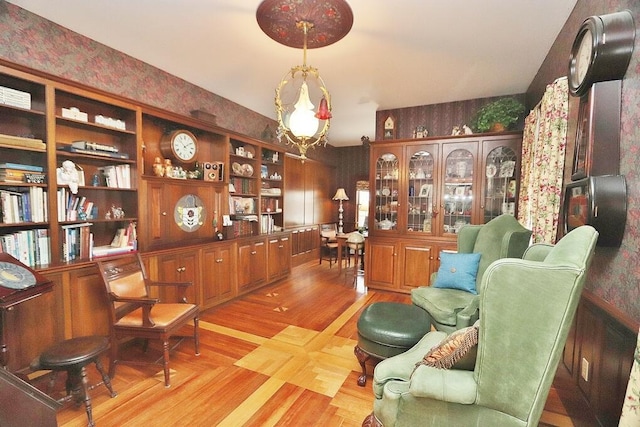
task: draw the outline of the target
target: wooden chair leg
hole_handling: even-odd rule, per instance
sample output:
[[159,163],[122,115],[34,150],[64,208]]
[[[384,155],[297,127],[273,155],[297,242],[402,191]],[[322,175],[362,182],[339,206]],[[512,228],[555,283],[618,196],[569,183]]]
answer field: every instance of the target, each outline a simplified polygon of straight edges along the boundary
[[195,316],[194,321],[194,333],[195,351],[195,355],[198,356],[200,355],[199,346],[199,318]]
[[169,388],[170,386],[170,381],[169,358],[169,341],[170,340],[166,339],[163,342],[163,366],[165,382],[165,388]]

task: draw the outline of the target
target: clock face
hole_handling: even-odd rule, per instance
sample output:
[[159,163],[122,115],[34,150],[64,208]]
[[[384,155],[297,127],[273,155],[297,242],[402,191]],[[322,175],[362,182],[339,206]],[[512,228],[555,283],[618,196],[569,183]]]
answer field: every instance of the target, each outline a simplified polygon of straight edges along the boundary
[[575,82],[579,85],[583,82],[591,63],[593,48],[593,36],[591,31],[585,31],[580,43],[575,59]]
[[184,132],[180,132],[175,135],[172,142],[173,146],[173,150],[178,159],[187,162],[193,160],[195,157],[197,150],[196,140],[194,138],[191,134]]
[[166,158],[174,159],[181,163],[189,163],[195,161],[198,149],[198,142],[195,136],[192,132],[185,130],[176,130],[166,134],[164,134],[160,142],[160,150],[163,156]]
[[0,285],[7,288],[20,290],[36,285],[36,278],[31,272],[22,266],[7,262],[0,262]]

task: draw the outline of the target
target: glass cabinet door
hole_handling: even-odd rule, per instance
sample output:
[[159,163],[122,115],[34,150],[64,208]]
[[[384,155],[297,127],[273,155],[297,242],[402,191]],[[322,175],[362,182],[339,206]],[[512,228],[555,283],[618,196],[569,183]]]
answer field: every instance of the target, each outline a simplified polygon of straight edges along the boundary
[[402,211],[407,213],[406,231],[412,233],[412,232],[431,233],[435,231],[432,224],[433,212],[433,206],[435,198],[434,191],[434,180],[436,175],[435,164],[435,160],[437,157],[437,145],[427,147],[412,147],[413,153],[409,152],[408,166],[407,170],[408,196],[408,202]]
[[484,223],[504,213],[516,216],[517,181],[516,176],[517,156],[516,152],[510,147],[506,146],[498,146],[490,151],[485,159],[484,202],[483,207]]
[[473,196],[476,190],[473,188],[474,166],[474,153],[467,149],[454,149],[446,155],[444,164],[445,170],[442,197],[443,229],[444,233],[457,233],[461,227],[472,222],[472,218]]
[[390,152],[386,152],[381,154],[377,157],[375,169],[375,181],[373,209],[374,218],[373,227],[377,230],[397,230],[399,195],[399,160],[398,155]]

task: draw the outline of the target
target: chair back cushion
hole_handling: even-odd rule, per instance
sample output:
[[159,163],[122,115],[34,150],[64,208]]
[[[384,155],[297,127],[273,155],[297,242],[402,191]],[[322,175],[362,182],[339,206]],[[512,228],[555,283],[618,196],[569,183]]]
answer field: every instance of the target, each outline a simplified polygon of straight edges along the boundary
[[122,276],[109,282],[109,285],[111,292],[121,297],[143,297],[147,296],[144,278],[141,271],[138,271],[126,276]]
[[473,247],[473,252],[482,254],[477,275],[477,284],[478,290],[485,270],[490,264],[500,258],[521,258],[529,244],[531,232],[524,227],[512,216],[507,214],[503,214],[484,224],[478,232],[476,240]]
[[528,425],[536,425],[541,414],[571,327],[585,281],[587,269],[592,258],[598,233],[591,226],[583,226],[574,230],[562,238],[542,261],[538,261],[504,258],[494,262],[485,270],[480,297],[479,345],[475,374],[478,386],[478,404],[512,415]]

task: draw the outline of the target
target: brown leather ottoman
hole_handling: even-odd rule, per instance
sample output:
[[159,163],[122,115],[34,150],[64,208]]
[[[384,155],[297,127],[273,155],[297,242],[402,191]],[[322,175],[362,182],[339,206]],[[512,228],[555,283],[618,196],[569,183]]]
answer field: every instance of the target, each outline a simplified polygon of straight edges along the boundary
[[363,387],[366,383],[366,361],[372,358],[382,360],[404,352],[414,346],[431,328],[430,318],[426,311],[416,305],[391,302],[376,302],[366,307],[361,314],[357,322],[358,336],[358,343],[353,350],[362,368],[362,374],[358,379],[358,385]]

